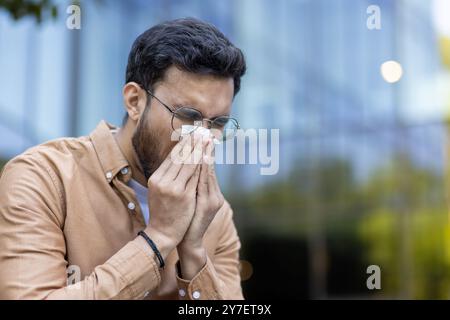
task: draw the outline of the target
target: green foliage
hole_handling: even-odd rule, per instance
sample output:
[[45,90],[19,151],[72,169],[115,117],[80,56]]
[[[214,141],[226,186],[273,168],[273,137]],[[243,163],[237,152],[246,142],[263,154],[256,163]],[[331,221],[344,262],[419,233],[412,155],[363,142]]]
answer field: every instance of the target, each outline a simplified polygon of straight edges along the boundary
[[366,259],[381,266],[383,278],[383,291],[394,294],[400,290],[403,285],[400,281],[405,280],[404,273],[411,272],[411,278],[406,280],[412,282],[407,285],[411,287],[411,297],[421,299],[430,298],[435,299],[448,298],[450,286],[450,267],[447,253],[449,249],[448,228],[448,217],[446,211],[429,209],[410,212],[410,222],[405,230],[408,234],[411,242],[409,263],[404,270],[399,258],[402,248],[398,228],[400,217],[394,212],[389,210],[374,212],[361,222],[360,229],[360,234],[366,248]]
[[56,18],[58,13],[56,5],[50,0],[0,0],[0,9],[3,9],[10,13],[14,20],[18,20],[24,17],[29,16],[34,17],[39,24],[44,18],[51,17]]
[[[361,273],[365,273],[365,267],[372,264],[380,265],[382,272],[382,289],[379,294],[388,297],[402,297],[403,293],[412,298],[449,298],[450,286],[450,231],[445,181],[442,174],[417,166],[405,154],[398,154],[376,170],[365,181],[356,181],[350,163],[336,159],[315,161],[313,166],[298,165],[288,178],[246,193],[241,192],[231,195],[230,201],[233,205],[238,223],[243,224],[241,233],[245,235],[257,229],[260,234],[262,229],[266,234],[287,235],[305,239],[311,230],[324,233],[331,250],[339,249],[339,254],[345,254],[349,257],[344,261],[354,261],[350,257],[356,253],[351,250],[358,250],[364,265],[349,265],[348,268],[353,268],[354,282],[361,282]],[[337,244],[341,241],[349,241],[358,242],[346,251]],[[333,261],[330,261],[329,271],[333,269]],[[336,252],[328,252],[329,256],[335,256]],[[348,282],[348,287],[357,287]]]

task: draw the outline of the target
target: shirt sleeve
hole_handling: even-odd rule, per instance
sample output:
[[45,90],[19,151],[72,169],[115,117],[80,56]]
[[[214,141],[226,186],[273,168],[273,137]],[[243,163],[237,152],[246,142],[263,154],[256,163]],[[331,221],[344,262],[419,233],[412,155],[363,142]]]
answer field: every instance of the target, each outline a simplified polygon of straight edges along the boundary
[[153,251],[149,249],[144,239],[138,237],[127,244],[102,265],[97,266],[91,274],[77,283],[68,285],[68,265],[63,229],[63,222],[64,203],[56,175],[40,159],[37,155],[23,155],[14,159],[4,168],[0,180],[0,299],[142,299],[150,291],[157,287],[161,280],[159,269],[156,263]]
[[207,261],[205,265],[193,279],[189,281],[181,278],[180,274],[179,262],[177,262],[176,277],[179,290],[179,298],[182,300],[240,300],[244,299],[242,292],[241,284],[239,260],[239,252],[241,245],[232,217],[233,212],[227,203],[226,208],[227,208],[222,226],[222,231],[219,239],[219,243],[212,257],[207,256]]

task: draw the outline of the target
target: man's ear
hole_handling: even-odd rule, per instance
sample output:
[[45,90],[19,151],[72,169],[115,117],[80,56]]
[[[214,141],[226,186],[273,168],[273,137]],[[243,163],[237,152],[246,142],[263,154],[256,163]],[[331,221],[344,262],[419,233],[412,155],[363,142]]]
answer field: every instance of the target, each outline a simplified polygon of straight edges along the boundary
[[147,101],[147,96],[144,90],[135,82],[127,82],[123,88],[123,94],[124,104],[126,111],[128,115],[128,118],[137,123],[145,108]]

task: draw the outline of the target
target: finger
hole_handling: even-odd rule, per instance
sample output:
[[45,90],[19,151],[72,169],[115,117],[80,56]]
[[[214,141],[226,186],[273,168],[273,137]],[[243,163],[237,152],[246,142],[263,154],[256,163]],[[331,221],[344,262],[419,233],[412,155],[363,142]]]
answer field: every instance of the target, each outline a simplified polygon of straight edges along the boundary
[[187,184],[186,185],[186,189],[188,192],[195,191],[197,187],[200,175],[201,167],[200,165],[197,165],[193,175],[190,178]]
[[201,194],[207,194],[208,192],[208,165],[204,162],[198,166],[202,169],[200,169],[200,175],[198,183],[198,193]]
[[173,150],[172,155],[172,161],[176,164],[182,165],[183,164],[188,160],[195,146],[196,142],[195,138],[189,136],[185,138],[189,141],[183,145],[179,147],[175,150]]
[[202,141],[201,137],[197,141],[194,147],[194,148],[190,154],[185,160],[177,175],[174,179],[185,185],[192,175],[199,164],[202,154]]
[[185,138],[188,141],[184,145],[179,147],[171,152],[170,157],[172,161],[172,165],[169,167],[164,176],[163,179],[169,181],[173,181],[177,176],[183,165],[190,156],[193,151],[194,145],[199,142],[196,137],[194,138],[190,135]]
[[187,143],[191,140],[190,139],[189,137],[184,137],[181,141],[176,144],[169,154],[158,168],[153,174],[152,177],[155,181],[160,181],[164,176],[168,170],[172,165],[173,164],[172,153],[176,153],[183,149],[184,148],[190,144]]
[[198,186],[198,192],[202,194],[207,194],[208,192],[208,153],[209,149],[208,148],[208,143],[205,148],[205,150],[201,165],[201,169]]
[[220,187],[218,183],[217,176],[215,170],[215,162],[214,151],[215,151],[213,142],[211,140],[209,147],[207,151],[208,157],[210,157],[207,162],[208,164],[208,192],[211,193],[220,193]]
[[212,165],[212,169],[210,169],[209,179],[208,182],[209,192],[212,193],[221,193],[220,187],[218,183],[217,176],[215,172],[214,165]]
[[211,139],[210,138],[207,142],[205,149],[204,161],[208,164],[210,165],[214,163],[214,147],[213,143]]
[[208,192],[212,191],[211,187],[213,187],[213,183],[214,183],[213,179],[214,175],[214,163],[213,150],[212,141],[209,141],[205,149],[205,154],[203,158],[203,162],[206,166],[206,171],[207,175],[206,177],[208,181],[207,186],[208,184]]

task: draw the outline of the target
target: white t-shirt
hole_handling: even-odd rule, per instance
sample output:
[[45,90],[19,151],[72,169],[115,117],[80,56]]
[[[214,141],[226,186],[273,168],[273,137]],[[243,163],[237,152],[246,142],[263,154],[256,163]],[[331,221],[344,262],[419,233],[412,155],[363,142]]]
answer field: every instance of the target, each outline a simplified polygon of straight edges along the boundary
[[147,199],[148,193],[148,188],[145,187],[133,179],[132,178],[129,182],[129,186],[134,190],[144,216],[145,223],[148,225],[150,216],[149,214],[148,197]]

